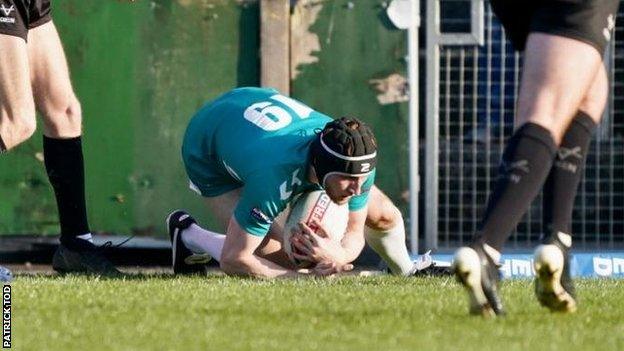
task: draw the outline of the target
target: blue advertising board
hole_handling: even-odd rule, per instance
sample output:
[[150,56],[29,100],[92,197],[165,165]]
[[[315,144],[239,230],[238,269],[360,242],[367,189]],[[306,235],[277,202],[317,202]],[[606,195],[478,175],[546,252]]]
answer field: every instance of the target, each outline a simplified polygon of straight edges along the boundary
[[[593,253],[585,252],[573,253],[571,259],[571,274],[575,277],[598,278],[624,278],[624,252],[597,252]],[[533,268],[533,255],[529,253],[521,254],[503,254],[501,259],[502,263],[501,270],[504,278],[529,278],[535,275]],[[439,265],[450,265],[454,255],[446,254],[433,254],[432,257]]]

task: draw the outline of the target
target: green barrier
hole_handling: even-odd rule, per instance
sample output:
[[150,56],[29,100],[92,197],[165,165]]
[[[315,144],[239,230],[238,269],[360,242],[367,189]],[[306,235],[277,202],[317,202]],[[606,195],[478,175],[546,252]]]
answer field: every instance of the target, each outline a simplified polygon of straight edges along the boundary
[[[367,0],[352,1],[338,0],[321,2],[312,1],[313,6],[303,7],[307,13],[318,11],[317,19],[309,28],[310,35],[316,35],[321,51],[313,51],[300,60],[308,63],[313,57],[318,61],[310,64],[297,65],[297,75],[292,82],[291,95],[334,117],[349,115],[358,117],[372,125],[379,143],[379,154],[377,178],[377,185],[392,198],[405,214],[408,206],[406,201],[409,184],[408,171],[408,109],[405,88],[407,43],[406,32],[396,29],[388,22],[383,1]],[[314,39],[304,35],[304,40],[311,43]]]
[[[65,0],[53,2],[53,17],[66,50],[75,90],[82,104],[84,120],[84,145],[89,218],[93,230],[127,234],[131,233],[164,235],[164,218],[170,209],[182,207],[192,210],[205,224],[210,222],[200,198],[189,191],[179,154],[182,135],[188,119],[203,103],[236,86],[258,84],[259,5],[254,1],[212,0],[208,1],[172,0],[138,1]],[[0,159],[0,234],[55,234],[59,231],[55,204],[42,162],[41,134]]]
[[[189,190],[179,153],[183,133],[189,118],[205,102],[234,87],[259,84],[259,2],[249,0],[161,0],[143,1],[53,0],[53,15],[67,54],[75,90],[82,104],[84,120],[84,145],[89,219],[93,230],[120,234],[165,235],[164,218],[171,209],[184,208],[190,211],[205,225],[214,225],[200,198]],[[372,124],[376,131],[380,147],[378,184],[404,211],[407,204],[404,199],[408,188],[407,107],[404,88],[406,44],[405,32],[394,29],[385,18],[383,0],[300,1],[293,11],[293,18],[305,19],[292,29],[300,33],[292,55],[294,63],[291,95],[332,116],[354,115]],[[0,159],[0,234],[55,234],[59,231],[55,203],[42,162],[41,134],[37,134],[28,142]]]

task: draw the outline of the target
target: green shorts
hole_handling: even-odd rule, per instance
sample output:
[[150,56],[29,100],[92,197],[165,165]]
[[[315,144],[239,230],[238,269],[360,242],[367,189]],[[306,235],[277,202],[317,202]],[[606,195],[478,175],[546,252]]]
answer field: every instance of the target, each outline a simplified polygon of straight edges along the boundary
[[[240,178],[216,153],[214,145],[214,139],[215,127],[219,122],[219,117],[205,112],[210,109],[208,108],[200,111],[191,121],[185,133],[182,148],[182,157],[185,167],[186,172],[190,181],[190,188],[204,197],[214,197],[242,187],[243,183]],[[200,125],[209,126],[208,128],[199,128]]]
[[205,197],[215,197],[242,187],[244,184],[229,173],[225,165],[217,160],[213,160],[209,159],[202,162],[187,162],[187,159],[183,156],[185,167],[189,180],[189,186],[192,190]]

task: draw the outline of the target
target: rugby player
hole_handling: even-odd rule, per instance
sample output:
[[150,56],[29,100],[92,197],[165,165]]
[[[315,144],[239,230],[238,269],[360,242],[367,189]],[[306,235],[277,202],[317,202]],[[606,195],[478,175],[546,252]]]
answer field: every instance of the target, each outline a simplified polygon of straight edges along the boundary
[[282,232],[287,206],[297,195],[310,190],[324,189],[333,202],[349,206],[348,227],[341,242],[332,241],[323,227],[316,233],[303,223],[292,244],[302,253],[295,258],[317,262],[314,274],[329,275],[353,268],[350,263],[359,255],[366,241],[385,261],[394,275],[415,275],[431,266],[431,262],[412,262],[406,249],[404,224],[401,212],[374,184],[376,171],[377,145],[372,130],[358,119],[346,117],[335,120],[271,89],[255,88],[238,88],[225,94],[201,108],[190,122],[184,138],[182,153],[191,188],[204,197],[210,211],[221,225],[216,231],[201,228],[189,214],[183,211],[174,211],[167,219],[173,250],[173,268],[175,273],[201,272],[208,257],[217,258],[223,271],[229,274],[262,277],[292,277],[300,274],[282,251]]
[[600,120],[605,107],[608,90],[608,81],[602,57],[611,38],[619,4],[619,0],[538,0],[516,1],[491,0],[492,8],[502,23],[508,36],[517,50],[524,51],[524,61],[516,114],[516,128],[503,153],[499,177],[490,197],[483,220],[472,244],[456,251],[454,269],[458,279],[465,287],[469,296],[471,313],[493,316],[504,313],[498,290],[500,255],[502,247],[543,186],[545,222],[544,243],[535,250],[534,267],[536,272],[535,291],[538,302],[552,311],[573,312],[577,304],[570,272],[569,252],[572,245],[571,219],[574,200],[581,177],[592,134]]
[[84,170],[81,137],[81,107],[73,91],[65,56],[60,39],[50,14],[50,0],[0,0],[0,154],[12,149],[32,136],[36,128],[36,109],[41,113],[44,122],[43,150],[46,170],[57,201],[61,233],[60,245],[53,257],[53,268],[60,272],[81,272],[99,274],[118,275],[119,271],[106,259],[99,248],[92,244],[92,236],[87,220],[84,185]]

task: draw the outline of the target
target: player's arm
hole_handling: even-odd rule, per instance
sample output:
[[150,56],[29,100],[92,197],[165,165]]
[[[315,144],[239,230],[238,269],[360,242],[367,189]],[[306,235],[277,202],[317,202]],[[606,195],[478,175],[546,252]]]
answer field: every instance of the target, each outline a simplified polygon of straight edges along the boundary
[[344,248],[345,254],[346,262],[352,262],[359,256],[364,247],[365,243],[364,231],[368,210],[368,202],[370,190],[373,186],[376,172],[374,170],[371,175],[368,176],[365,182],[362,186],[362,193],[356,196],[349,201],[349,216],[347,228],[340,245]]
[[227,275],[238,275],[267,278],[282,277],[294,277],[302,275],[296,271],[285,268],[278,265],[255,254],[256,250],[264,239],[264,237],[251,234],[244,230],[238,223],[233,215],[228,225],[227,234],[224,244],[220,264],[221,268]]
[[365,222],[367,214],[367,206],[359,210],[349,212],[349,218],[347,228],[344,236],[341,242],[341,244],[345,252],[346,263],[352,262],[359,256],[363,249],[365,244],[364,231]]
[[304,223],[299,223],[299,232],[292,236],[292,243],[302,254],[293,252],[293,256],[298,259],[309,260],[320,263],[334,263],[336,267],[342,267],[355,260],[361,252],[365,243],[363,231],[367,213],[366,205],[365,207],[356,211],[350,211],[347,228],[341,241],[339,242],[333,240],[326,229],[321,223],[314,221],[313,225],[318,228],[315,233],[309,226]]
[[273,187],[266,185],[267,174],[262,176],[249,177],[229,222],[220,262],[222,270],[227,274],[269,278],[278,277],[292,277],[302,275],[296,271],[281,266],[258,255],[256,251],[266,236],[274,220],[281,211],[280,203],[276,200]]
[[[364,233],[364,228],[367,215],[368,201],[370,190],[373,186],[376,172],[374,170],[362,186],[362,193],[353,197],[349,202],[349,216],[347,228],[342,240],[338,245],[331,239],[326,230],[320,223],[316,222],[315,226],[319,228],[315,234],[306,224],[300,223],[301,235],[295,235],[296,241],[292,243],[310,260],[317,262],[329,261],[334,263],[340,267],[355,260],[361,252],[365,244]],[[301,259],[307,259],[304,257],[295,257]]]

